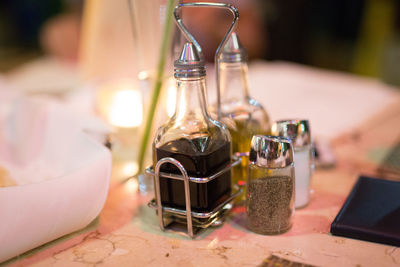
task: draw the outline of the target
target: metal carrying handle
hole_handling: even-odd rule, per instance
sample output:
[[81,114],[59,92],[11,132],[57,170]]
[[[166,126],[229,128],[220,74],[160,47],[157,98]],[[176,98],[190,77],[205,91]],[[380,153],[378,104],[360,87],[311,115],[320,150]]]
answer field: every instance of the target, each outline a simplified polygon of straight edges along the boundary
[[214,59],[216,66],[216,73],[217,93],[217,97],[218,119],[222,118],[221,117],[221,110],[220,87],[219,60],[223,48],[226,44],[231,34],[234,30],[236,26],[239,15],[237,8],[229,4],[223,3],[199,2],[192,3],[182,3],[175,7],[174,12],[175,19],[178,26],[185,36],[187,40],[193,43],[198,51],[201,58],[203,59],[203,55],[201,47],[183,23],[180,15],[180,11],[182,7],[203,7],[222,8],[227,9],[231,11],[234,17],[232,23],[228,29],[223,39],[219,45],[216,51]]

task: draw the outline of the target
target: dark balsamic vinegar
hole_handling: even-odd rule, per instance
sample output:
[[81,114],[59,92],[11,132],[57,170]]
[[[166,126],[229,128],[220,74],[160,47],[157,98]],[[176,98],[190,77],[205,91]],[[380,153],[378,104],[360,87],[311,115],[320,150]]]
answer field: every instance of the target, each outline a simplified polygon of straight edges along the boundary
[[[166,157],[171,157],[179,161],[185,168],[189,176],[200,177],[207,177],[215,173],[223,168],[230,162],[231,156],[231,152],[230,143],[225,141],[218,141],[209,146],[205,152],[199,153],[194,141],[182,138],[167,143],[156,149],[157,161]],[[231,192],[231,173],[229,171],[207,183],[196,183],[190,182],[189,186],[190,190],[191,206],[192,210],[198,212],[207,212],[211,211],[218,205],[227,199]],[[185,209],[185,194],[183,181],[160,177],[160,190],[162,205],[181,209]],[[180,171],[172,164],[166,163],[161,166],[161,172],[180,174]]]

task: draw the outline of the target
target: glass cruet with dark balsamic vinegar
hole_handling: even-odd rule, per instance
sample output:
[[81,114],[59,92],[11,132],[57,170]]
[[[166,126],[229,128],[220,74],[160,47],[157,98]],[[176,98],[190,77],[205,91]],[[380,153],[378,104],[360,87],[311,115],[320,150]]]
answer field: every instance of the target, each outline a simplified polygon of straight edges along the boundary
[[[245,153],[249,151],[252,137],[257,134],[267,135],[270,134],[270,119],[262,105],[249,95],[247,76],[248,71],[247,58],[247,52],[242,46],[236,33],[233,32],[223,50],[219,59],[219,67],[221,98],[221,121],[226,124],[231,134],[232,140],[232,147],[233,153]],[[244,184],[247,179],[248,157],[244,156],[240,165],[233,168],[233,184]],[[246,199],[244,193],[238,198],[238,202],[242,202]]]
[[[175,71],[174,76],[177,83],[177,101],[175,113],[169,121],[158,129],[153,144],[153,156],[154,166],[161,158],[171,157],[179,161],[186,170],[189,176],[196,177],[207,177],[224,168],[231,160],[231,137],[228,129],[222,124],[210,118],[207,109],[205,79],[206,73],[204,61],[200,58],[196,49],[192,43],[186,43],[179,58],[174,63]],[[231,193],[231,172],[226,172],[220,176],[206,183],[196,183],[190,182],[189,187],[192,212],[209,212],[229,197]],[[160,175],[160,192],[162,205],[185,210],[185,194],[183,181],[165,178]],[[167,163],[161,166],[160,172],[180,174],[179,170],[172,164]]]

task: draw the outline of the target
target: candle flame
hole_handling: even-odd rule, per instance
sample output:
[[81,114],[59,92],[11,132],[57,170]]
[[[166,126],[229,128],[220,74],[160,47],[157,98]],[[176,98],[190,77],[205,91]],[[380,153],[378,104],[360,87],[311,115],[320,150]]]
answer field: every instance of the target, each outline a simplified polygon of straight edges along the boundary
[[110,110],[108,118],[111,124],[115,126],[122,127],[135,127],[139,126],[142,122],[143,116],[143,109],[140,92],[136,90],[122,90],[120,91],[116,91],[112,98]]
[[143,108],[141,92],[137,89],[135,81],[128,79],[122,79],[102,84],[99,88],[97,93],[98,111],[101,116],[108,121],[108,123],[114,126],[124,128],[131,128],[140,126],[143,119]]

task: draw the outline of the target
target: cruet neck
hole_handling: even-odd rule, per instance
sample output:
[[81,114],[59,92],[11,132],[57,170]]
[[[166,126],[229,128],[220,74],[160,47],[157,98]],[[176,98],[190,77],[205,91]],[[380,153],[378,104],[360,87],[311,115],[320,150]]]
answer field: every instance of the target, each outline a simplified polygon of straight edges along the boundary
[[177,97],[176,108],[174,118],[175,120],[190,119],[194,119],[198,120],[203,119],[208,119],[209,115],[207,109],[207,104],[205,86],[205,77],[189,78],[176,78],[177,86]]
[[232,62],[234,63],[220,62],[220,78],[221,100],[222,104],[227,101],[244,101],[249,98],[248,87],[248,67],[246,62]]

